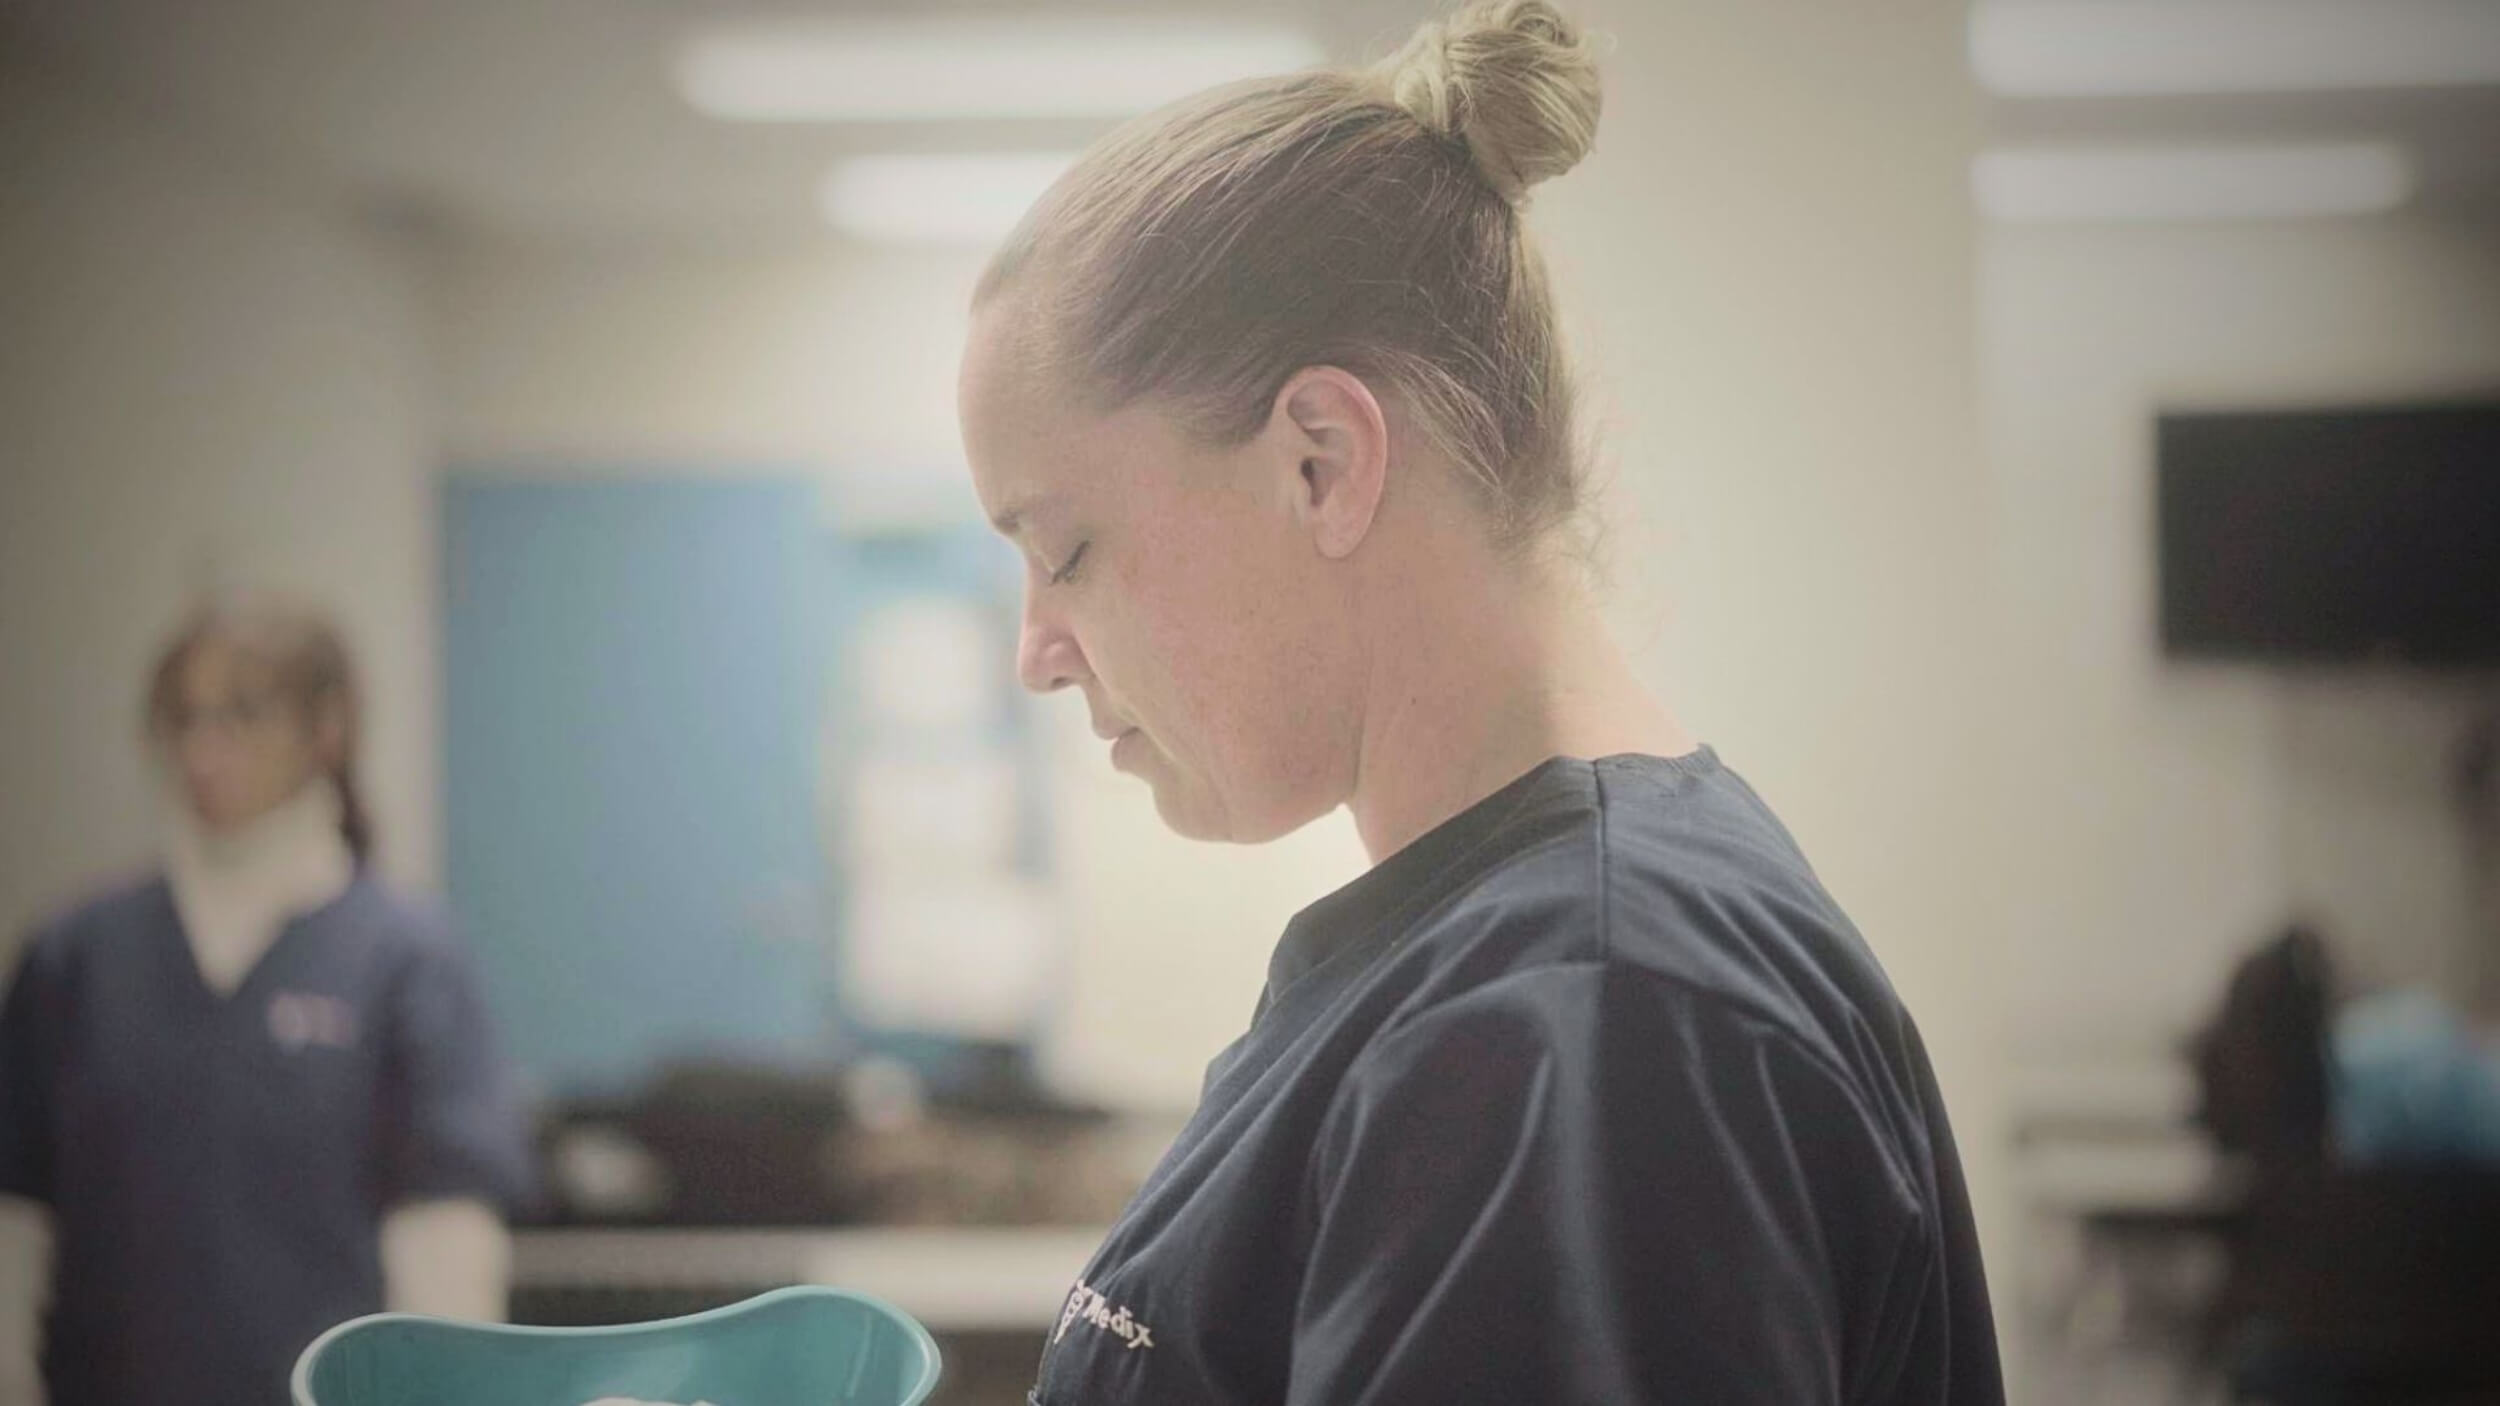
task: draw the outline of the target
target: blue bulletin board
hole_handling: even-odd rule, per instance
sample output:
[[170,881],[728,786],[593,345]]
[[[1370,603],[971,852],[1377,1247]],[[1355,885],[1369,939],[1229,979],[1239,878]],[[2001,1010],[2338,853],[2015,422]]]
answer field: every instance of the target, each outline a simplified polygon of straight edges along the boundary
[[999,653],[998,702],[961,741],[1010,758],[1017,776],[1013,869],[1038,881],[1051,865],[1028,706],[1012,685],[1016,559],[979,524],[851,537],[829,518],[810,477],[537,472],[478,464],[446,476],[441,499],[448,889],[516,1058],[545,1094],[580,1097],[624,1094],[671,1060],[698,1058],[817,1068],[877,1039],[912,1044],[913,1031],[879,1030],[843,997],[843,944],[876,936],[845,931],[855,898],[848,787],[864,751],[883,746],[854,690],[860,629],[895,601],[951,601],[987,624]]

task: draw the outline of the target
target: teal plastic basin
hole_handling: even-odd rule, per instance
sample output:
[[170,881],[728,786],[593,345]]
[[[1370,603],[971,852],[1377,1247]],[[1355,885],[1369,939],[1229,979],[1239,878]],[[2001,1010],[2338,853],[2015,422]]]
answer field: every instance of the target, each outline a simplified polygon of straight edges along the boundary
[[780,1289],[730,1306],[681,1318],[610,1327],[551,1328],[463,1323],[404,1314],[375,1315],[340,1324],[314,1341],[298,1361],[291,1381],[295,1406],[580,1406],[604,1397],[719,1406],[919,1406],[938,1383],[941,1355],[927,1331],[904,1313],[867,1296],[826,1288]]

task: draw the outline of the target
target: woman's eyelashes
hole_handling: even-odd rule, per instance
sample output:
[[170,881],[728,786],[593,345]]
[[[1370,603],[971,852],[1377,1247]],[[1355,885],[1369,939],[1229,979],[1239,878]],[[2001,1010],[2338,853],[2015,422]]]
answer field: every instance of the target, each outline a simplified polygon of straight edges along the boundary
[[1090,547],[1090,539],[1079,543],[1060,566],[1049,573],[1049,582],[1054,585],[1065,584],[1073,580]]

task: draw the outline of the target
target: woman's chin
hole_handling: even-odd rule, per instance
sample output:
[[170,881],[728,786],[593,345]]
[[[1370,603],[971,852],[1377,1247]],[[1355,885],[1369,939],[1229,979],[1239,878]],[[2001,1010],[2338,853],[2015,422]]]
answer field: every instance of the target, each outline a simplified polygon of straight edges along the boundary
[[1295,832],[1323,813],[1284,808],[1248,813],[1221,804],[1202,787],[1186,785],[1171,779],[1168,773],[1141,772],[1153,788],[1158,813],[1167,828],[1183,838],[1202,842],[1254,845],[1273,841]]
[[213,837],[226,835],[243,829],[249,820],[241,807],[193,796],[185,806],[186,815],[200,831]]
[[1198,841],[1223,842],[1236,839],[1223,811],[1204,790],[1181,780],[1163,768],[1140,768],[1135,772],[1152,790],[1157,811],[1166,828],[1182,838]]

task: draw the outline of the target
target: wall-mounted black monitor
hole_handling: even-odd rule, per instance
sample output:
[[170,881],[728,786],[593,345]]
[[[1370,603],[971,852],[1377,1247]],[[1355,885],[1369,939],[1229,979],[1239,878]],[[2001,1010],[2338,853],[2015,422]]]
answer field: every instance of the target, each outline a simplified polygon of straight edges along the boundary
[[2474,403],[2354,409],[2162,415],[2157,427],[2159,597],[2162,645],[2175,655],[2267,661],[2391,662],[2438,667],[2500,666],[2500,400]]

